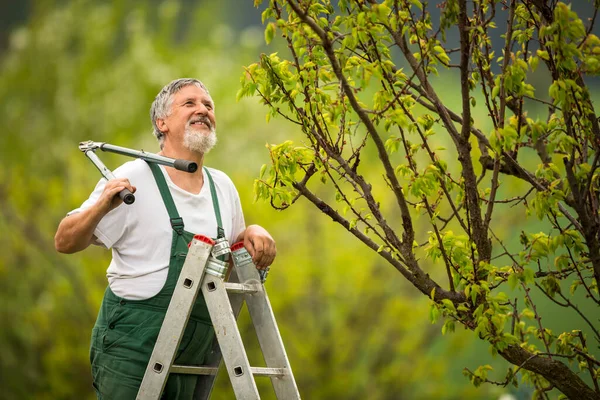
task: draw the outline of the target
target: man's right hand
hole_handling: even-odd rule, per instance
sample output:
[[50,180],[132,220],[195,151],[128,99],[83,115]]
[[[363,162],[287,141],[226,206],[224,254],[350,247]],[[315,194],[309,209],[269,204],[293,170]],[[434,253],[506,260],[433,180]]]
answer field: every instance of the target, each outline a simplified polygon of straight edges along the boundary
[[127,189],[133,193],[136,191],[127,178],[117,178],[107,181],[102,193],[94,205],[87,209],[64,218],[59,225],[55,237],[55,247],[58,252],[70,254],[83,250],[95,241],[94,232],[98,224],[106,214],[124,202],[118,195],[123,189]]
[[122,190],[127,189],[133,194],[137,189],[131,184],[127,178],[117,178],[107,181],[107,182],[101,195],[94,206],[99,208],[99,211],[105,215],[123,203],[123,201],[120,197],[119,194]]

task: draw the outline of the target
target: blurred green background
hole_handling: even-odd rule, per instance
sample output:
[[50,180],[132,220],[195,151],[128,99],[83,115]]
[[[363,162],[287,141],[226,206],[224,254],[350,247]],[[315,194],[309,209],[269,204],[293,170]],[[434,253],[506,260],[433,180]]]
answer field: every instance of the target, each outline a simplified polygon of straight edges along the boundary
[[[303,200],[285,212],[276,212],[266,203],[253,203],[252,186],[262,164],[270,162],[265,143],[279,143],[290,138],[301,142],[300,133],[280,118],[265,122],[266,109],[255,99],[235,100],[243,67],[257,60],[260,52],[277,52],[277,45],[265,48],[259,10],[254,9],[250,0],[207,1],[43,0],[19,3],[2,1],[0,48],[0,119],[4,126],[0,138],[0,306],[0,399],[93,399],[88,354],[90,334],[106,283],[105,271],[111,254],[96,247],[72,256],[56,254],[53,243],[54,230],[65,213],[83,203],[99,178],[99,173],[77,148],[79,141],[94,140],[147,151],[158,151],[147,112],[155,95],[170,80],[186,76],[197,77],[207,85],[216,104],[219,144],[207,157],[207,165],[226,171],[237,185],[248,222],[262,224],[276,238],[279,254],[266,285],[303,399],[497,399],[508,392],[517,398],[530,398],[531,388],[473,387],[461,373],[464,366],[472,370],[483,364],[493,364],[500,380],[506,363],[490,356],[486,346],[458,327],[457,332],[442,337],[440,324],[429,323],[429,303],[392,268]],[[233,399],[226,374],[220,374],[213,399]],[[110,169],[127,160],[123,157],[104,153],[99,155]],[[261,364],[255,339],[249,334],[250,357],[255,364]],[[265,399],[275,398],[268,380],[258,379]],[[459,93],[446,83],[444,96],[451,99]],[[249,319],[243,313],[241,323],[248,332]],[[514,215],[505,221],[508,230],[512,219],[524,216]]]

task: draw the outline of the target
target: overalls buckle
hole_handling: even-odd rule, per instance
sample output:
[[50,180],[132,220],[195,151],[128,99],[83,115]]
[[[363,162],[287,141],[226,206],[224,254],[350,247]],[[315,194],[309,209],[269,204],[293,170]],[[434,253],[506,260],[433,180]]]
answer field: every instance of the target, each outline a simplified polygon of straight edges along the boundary
[[171,218],[170,221],[172,227],[178,234],[182,234],[184,230],[184,223],[182,218],[180,217],[174,217],[176,218]]

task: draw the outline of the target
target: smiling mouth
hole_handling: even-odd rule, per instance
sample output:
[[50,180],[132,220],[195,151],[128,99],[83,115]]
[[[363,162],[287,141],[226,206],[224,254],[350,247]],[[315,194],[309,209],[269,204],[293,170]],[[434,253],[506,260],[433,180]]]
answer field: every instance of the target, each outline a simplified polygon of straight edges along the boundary
[[190,126],[204,126],[210,129],[211,127],[210,123],[207,121],[200,120],[196,120],[189,123]]

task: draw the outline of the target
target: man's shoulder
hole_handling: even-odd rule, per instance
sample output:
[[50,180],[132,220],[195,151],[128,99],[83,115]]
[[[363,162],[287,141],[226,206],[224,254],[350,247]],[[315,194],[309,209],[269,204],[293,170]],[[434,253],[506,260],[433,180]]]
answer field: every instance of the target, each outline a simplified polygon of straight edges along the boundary
[[210,175],[217,184],[222,183],[227,185],[234,186],[234,184],[230,177],[224,172],[220,170],[210,167],[205,167],[207,166],[203,167],[210,173]]
[[130,179],[138,179],[150,177],[152,176],[152,173],[147,162],[141,159],[134,159],[136,160],[126,162],[116,169],[114,170],[114,174],[118,177],[124,177]]

